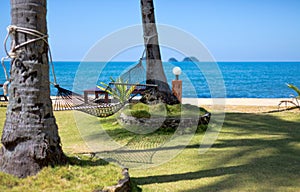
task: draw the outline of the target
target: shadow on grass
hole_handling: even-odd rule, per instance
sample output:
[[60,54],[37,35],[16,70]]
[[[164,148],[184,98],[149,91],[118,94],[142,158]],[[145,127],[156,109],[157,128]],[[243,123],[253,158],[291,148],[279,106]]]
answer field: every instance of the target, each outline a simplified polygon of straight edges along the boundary
[[[299,145],[300,139],[300,120],[299,113],[282,113],[273,115],[267,114],[254,114],[232,113],[227,113],[223,129],[220,134],[217,143],[212,146],[211,151],[217,150],[216,154],[209,158],[210,165],[207,165],[205,170],[200,170],[192,172],[181,173],[177,173],[166,175],[158,175],[134,178],[131,179],[140,186],[158,183],[171,183],[175,182],[209,178],[223,176],[223,178],[202,186],[200,182],[197,188],[183,190],[187,192],[191,191],[207,191],[232,190],[249,185],[255,189],[264,190],[278,189],[282,187],[300,187],[299,183],[300,179],[300,149]],[[264,150],[271,150],[273,152],[264,154]],[[186,148],[192,148],[197,147],[197,145],[191,145]],[[235,165],[230,164],[233,162],[240,162]],[[293,116],[291,121],[289,119],[288,115]],[[232,153],[233,147],[237,152]],[[219,153],[228,154],[223,156]],[[177,165],[180,166],[180,161]]]
[[[100,119],[101,128],[105,130],[106,134],[107,134],[111,137],[117,140],[120,139],[127,139],[129,140],[137,136],[139,137],[139,136],[143,137],[145,136],[149,137],[159,135],[163,135],[167,136],[169,135],[173,135],[176,130],[176,128],[170,128],[162,127],[152,128],[142,125],[144,124],[138,125],[129,125],[124,127],[118,123],[117,118],[113,116],[114,117],[104,118]],[[200,133],[205,131],[202,130],[206,130],[207,125],[205,124],[206,125],[199,126],[197,130],[196,131]],[[88,139],[92,140],[100,137],[102,135],[98,134],[92,134],[94,135],[90,135]],[[178,126],[183,126],[182,124]],[[206,109],[205,112],[207,112]]]
[[87,157],[82,156],[78,157],[70,156],[68,158],[68,164],[73,165],[84,167],[99,166],[109,165],[108,164],[108,162],[102,159],[96,158],[98,159]]
[[300,106],[296,106],[292,107],[279,108],[276,110],[272,110],[265,113],[275,113],[287,111],[292,111],[296,109],[299,109],[300,111]]

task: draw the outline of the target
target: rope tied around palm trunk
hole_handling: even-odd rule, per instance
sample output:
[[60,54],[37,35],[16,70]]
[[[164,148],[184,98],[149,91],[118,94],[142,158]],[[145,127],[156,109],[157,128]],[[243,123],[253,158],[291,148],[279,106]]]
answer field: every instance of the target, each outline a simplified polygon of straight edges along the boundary
[[145,55],[147,48],[147,46],[152,38],[158,36],[158,34],[156,33],[154,34],[149,36],[145,36],[144,34],[144,39],[146,40],[145,45],[145,47],[141,57],[141,61]]
[[[54,72],[54,65],[52,60],[52,56],[50,48],[48,41],[48,35],[34,29],[27,28],[23,27],[19,27],[15,25],[9,25],[7,28],[7,34],[4,41],[4,49],[6,53],[6,57],[1,58],[1,63],[4,71],[6,80],[9,81],[9,79],[6,68],[4,62],[4,60],[12,59],[16,59],[18,57],[18,53],[17,50],[31,43],[42,40],[47,46],[48,48],[49,57],[52,70],[52,73],[54,81],[55,82],[51,84],[57,85],[56,76]],[[15,41],[17,33],[22,33],[36,37],[19,44],[16,44],[16,41]],[[9,36],[11,40],[11,47],[9,51],[8,51],[7,47],[7,43]]]
[[[138,62],[135,66],[131,68],[126,72],[121,75],[121,79],[125,81],[123,82],[129,81],[127,82],[133,84],[138,82],[142,82],[146,80],[145,77],[145,70],[142,63],[146,53],[147,48],[146,45],[148,45],[150,41],[153,37],[158,36],[156,32],[155,34],[148,36],[144,36],[145,42],[145,46],[140,58]],[[134,80],[131,79],[133,79],[132,77],[134,76]]]
[[[126,102],[113,104],[107,104],[101,105],[87,99],[83,96],[61,87],[57,84],[51,52],[48,41],[48,35],[40,32],[36,30],[27,28],[11,25],[7,27],[7,34],[4,43],[4,48],[7,56],[4,58],[2,58],[2,64],[5,74],[7,81],[9,80],[4,63],[4,59],[13,59],[13,62],[15,62],[19,56],[20,51],[19,53],[18,49],[32,43],[39,41],[43,41],[47,45],[49,54],[49,61],[51,65],[54,82],[54,86],[58,89],[57,97],[54,103],[54,110],[76,110],[80,111],[99,117],[106,117],[114,114],[133,98],[136,94],[132,95]],[[146,52],[146,46],[138,65],[134,66],[134,70],[129,70],[129,72],[124,74],[129,74],[128,77],[134,71],[138,71],[140,74],[144,71],[141,63],[144,56]],[[16,41],[18,33],[22,33],[34,37],[34,38],[18,44]],[[144,36],[147,45],[151,39],[158,35],[156,34],[149,36]],[[10,36],[11,40],[11,47],[9,52],[6,45]]]

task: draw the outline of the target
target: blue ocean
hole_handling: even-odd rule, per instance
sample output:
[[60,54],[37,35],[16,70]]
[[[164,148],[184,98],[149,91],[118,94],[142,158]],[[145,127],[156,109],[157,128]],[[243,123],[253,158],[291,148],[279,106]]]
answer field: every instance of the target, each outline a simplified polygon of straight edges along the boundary
[[[290,95],[295,93],[286,86],[286,83],[292,83],[300,88],[300,62],[220,62],[216,63],[208,62],[201,62],[197,63],[191,62],[175,62],[173,63],[163,62],[164,70],[170,85],[175,76],[172,72],[173,67],[178,66],[182,69],[182,73],[179,77],[183,82],[183,97],[214,98],[222,97],[233,98],[281,98],[290,97]],[[137,64],[136,62],[53,62],[57,83],[62,87],[80,93],[85,89],[93,88],[101,82],[110,82],[110,77],[115,78],[124,73]],[[4,73],[2,69],[0,72],[0,84],[5,81]],[[51,85],[51,95],[56,95],[56,89]],[[50,78],[52,82],[54,81],[52,72],[50,67]],[[9,71],[9,62],[5,62],[6,65]]]

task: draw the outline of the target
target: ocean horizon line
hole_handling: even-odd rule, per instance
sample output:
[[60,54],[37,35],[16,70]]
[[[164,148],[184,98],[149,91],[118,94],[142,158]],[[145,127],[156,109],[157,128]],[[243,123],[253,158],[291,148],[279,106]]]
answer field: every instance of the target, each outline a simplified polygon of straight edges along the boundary
[[[182,73],[179,78],[183,81],[183,86],[184,90],[183,97],[194,97],[203,98],[218,97],[223,96],[215,83],[215,79],[222,79],[222,89],[226,89],[226,98],[285,98],[296,94],[293,90],[287,87],[286,83],[294,84],[295,86],[300,87],[299,75],[300,73],[300,62],[292,61],[278,61],[274,62],[268,61],[251,62],[239,61],[232,62],[224,61],[220,61],[216,63],[210,69],[209,64],[204,64],[193,62],[188,63],[186,62],[176,62],[178,63],[165,62],[164,65],[165,74],[170,86],[174,77],[172,70],[174,66],[178,66],[182,69]],[[102,62],[96,61],[84,64],[85,61],[54,61],[53,64],[57,81],[61,86],[70,90],[75,90],[80,92],[91,87],[95,86],[101,82],[109,82],[111,77],[116,78],[125,72],[138,61],[116,61]],[[3,72],[0,72],[0,81],[4,83],[5,79]],[[50,80],[53,81],[53,74],[50,70]],[[215,78],[207,79],[210,75],[217,75]],[[83,84],[74,84],[77,81],[86,82]],[[54,88],[51,87],[51,94],[54,95]],[[10,64],[6,62],[7,70]],[[201,69],[204,66],[208,67]]]
[[[277,61],[267,60],[268,61],[263,60],[243,61],[245,60],[238,61],[234,60],[234,61],[227,60],[221,61],[178,61],[174,62],[166,61],[163,60],[162,62],[175,63],[184,63],[193,62],[198,63],[196,62],[203,63],[207,62],[222,63],[280,63],[284,62],[287,63],[300,63],[300,60],[280,60],[282,61],[275,60]],[[92,63],[93,62],[110,63],[115,62],[138,62],[139,60],[139,59],[137,60],[119,60],[101,61],[89,61],[71,60],[54,60],[51,62],[61,62],[70,63],[75,62],[79,63],[90,62]],[[5,63],[9,63],[11,61],[6,60]]]
[[[239,61],[234,61],[227,60],[223,61],[199,61],[200,63],[203,62],[208,62],[225,63],[237,63],[241,62],[246,63],[256,62],[265,63],[270,63],[287,62],[296,62],[294,63],[300,62],[300,60],[287,60],[277,61],[279,60],[274,61],[270,60],[266,61],[262,60],[244,61],[243,60]],[[54,60],[51,62],[136,62],[139,60],[119,60],[103,61],[88,61],[72,60]],[[180,62],[189,62],[187,61],[177,61]],[[164,60],[161,62],[170,62],[168,61],[164,61]],[[8,62],[10,61],[6,61],[4,62]],[[175,63],[177,62],[172,62]]]

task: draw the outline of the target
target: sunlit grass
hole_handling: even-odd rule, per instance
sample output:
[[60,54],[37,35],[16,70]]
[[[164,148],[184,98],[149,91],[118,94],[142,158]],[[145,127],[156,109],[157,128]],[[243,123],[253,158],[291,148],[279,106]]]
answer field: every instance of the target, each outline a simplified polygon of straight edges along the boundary
[[50,167],[45,168],[35,176],[28,177],[25,179],[19,179],[7,174],[0,173],[0,179],[1,183],[0,187],[0,191],[92,191],[97,189],[99,190],[106,186],[112,185],[116,184],[116,181],[121,178],[120,171],[119,169],[112,165],[110,165],[105,162],[101,160],[90,160],[85,157],[81,157],[81,160],[71,159],[71,164],[63,166],[58,166],[54,168]]
[[[217,140],[211,148],[204,154],[199,154],[199,147],[204,134],[196,133],[189,144],[178,156],[163,164],[145,169],[130,169],[129,172],[135,187],[139,187],[143,191],[180,191],[184,192],[213,191],[300,191],[300,117],[299,112],[285,112],[265,114],[243,113],[226,113],[224,125]],[[88,157],[80,156],[83,160],[78,163],[74,153],[90,150],[82,138],[75,122],[73,112],[55,112],[64,151],[72,157],[73,165],[45,169],[36,176],[21,180],[5,174],[0,173],[0,191],[56,191],[92,191],[103,186],[114,184],[120,176],[120,168],[100,160],[93,163]],[[117,125],[115,118],[111,117],[106,119],[96,119],[115,141],[136,149],[145,149],[155,147],[172,136],[172,132],[159,131],[146,135],[133,133]],[[0,107],[0,126],[3,126],[5,109]],[[93,128],[93,123],[90,128]]]
[[255,114],[227,113],[224,125],[218,138],[214,145],[204,154],[199,154],[199,145],[203,136],[197,133],[187,148],[178,156],[167,163],[150,169],[142,170],[131,170],[133,181],[145,191],[233,191],[300,191],[300,118],[299,113],[286,113],[264,114]]
[[[81,137],[74,121],[73,112],[69,111],[67,112],[59,112],[55,113],[64,152],[69,156],[69,164],[64,166],[50,167],[45,168],[35,176],[28,177],[25,179],[19,179],[13,176],[0,172],[0,191],[50,191],[48,192],[57,191],[89,191],[100,190],[105,186],[115,185],[121,177],[121,167],[111,164],[109,164],[103,160],[96,158],[92,158],[88,156],[73,154],[78,153],[88,150],[87,146]],[[0,107],[0,119],[1,133],[4,124],[6,108]]]
[[70,153],[77,153],[89,151],[88,147],[82,138],[78,129],[75,121],[74,112],[72,111],[58,111],[60,112],[55,112],[55,115],[57,123],[59,130],[59,136],[60,134],[63,150],[64,151],[66,151]]

